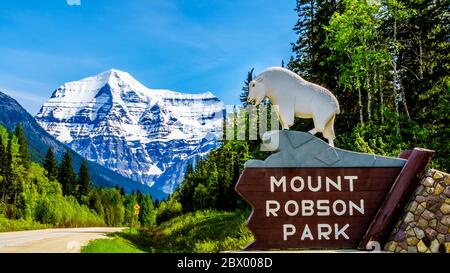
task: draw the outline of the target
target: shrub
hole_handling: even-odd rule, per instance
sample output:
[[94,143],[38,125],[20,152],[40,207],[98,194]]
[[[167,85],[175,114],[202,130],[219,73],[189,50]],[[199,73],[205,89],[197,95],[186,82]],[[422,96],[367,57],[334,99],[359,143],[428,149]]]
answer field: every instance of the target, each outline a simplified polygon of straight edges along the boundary
[[182,208],[181,203],[176,200],[173,198],[166,203],[167,202],[161,202],[156,215],[156,224],[158,225],[162,223],[178,216],[182,215],[183,211]]
[[77,200],[72,196],[66,196],[51,195],[47,196],[43,196],[38,202],[36,206],[35,219],[41,223],[50,224],[59,227],[76,227],[99,226],[105,225],[103,219],[97,214],[86,206],[78,204]]
[[0,214],[0,232],[5,232],[23,230],[32,230],[48,228],[49,226],[30,220],[21,219],[17,220],[7,219],[4,215]]

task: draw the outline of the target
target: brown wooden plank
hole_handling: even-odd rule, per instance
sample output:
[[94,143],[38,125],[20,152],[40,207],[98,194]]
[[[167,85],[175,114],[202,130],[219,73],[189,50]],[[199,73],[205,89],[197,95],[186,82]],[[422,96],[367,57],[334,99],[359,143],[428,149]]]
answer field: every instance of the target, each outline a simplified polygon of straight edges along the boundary
[[[359,177],[354,182],[355,191],[362,190],[384,190],[391,187],[392,179],[396,177],[402,168],[379,168],[367,169],[341,168],[338,170],[335,168],[321,168],[316,170],[312,169],[293,168],[285,170],[287,172],[281,172],[277,170],[270,169],[268,170],[256,168],[254,169],[244,170],[244,172],[240,179],[237,189],[240,190],[240,187],[244,191],[261,191],[270,190],[270,176],[274,176],[276,179],[280,179],[282,176],[286,176],[287,191],[291,191],[290,182],[293,176],[299,176],[303,178],[305,182],[305,187],[304,191],[309,191],[307,184],[307,177],[311,176],[313,186],[317,186],[317,176],[321,175],[322,179],[321,185],[325,188],[325,176],[327,176],[334,181],[337,181],[336,177],[340,175],[342,179],[342,190],[346,191],[349,190],[349,182],[343,178],[347,175],[355,175]],[[332,186],[331,186],[331,191],[339,191]],[[281,190],[277,188],[276,190]]]
[[274,218],[260,217],[253,217],[258,221],[253,221],[258,224],[253,226],[257,229],[272,229],[276,226],[286,224],[302,225],[306,224],[311,225],[315,225],[323,223],[328,223],[335,224],[344,225],[348,223],[355,227],[365,227],[369,224],[373,217],[278,217]]
[[[352,192],[371,191],[382,191],[386,192],[390,189],[392,185],[390,184],[383,183],[384,179],[378,179],[380,180],[375,180],[367,182],[361,183],[358,185],[356,185],[356,189]],[[270,185],[265,185],[259,186],[256,184],[246,184],[244,181],[244,184],[239,186],[239,191],[252,192],[263,192],[270,193]],[[330,192],[339,192],[348,191],[348,187],[342,187],[342,191],[332,188],[330,188]],[[289,185],[287,187],[286,192],[294,192]],[[395,180],[395,176],[391,178]],[[304,192],[309,190],[303,190]],[[275,192],[279,190],[273,191]]]
[[[298,229],[294,235],[288,237],[289,239],[285,241],[283,238],[283,234],[282,225],[277,228],[269,229],[262,229],[254,228],[254,233],[256,237],[260,236],[259,239],[263,238],[267,240],[271,240],[283,242],[288,242],[293,241],[299,243],[298,247],[302,247],[301,243],[308,241],[314,241],[307,238],[301,241],[300,237],[301,237],[304,225],[296,227]],[[318,235],[317,234],[317,230],[309,225],[311,232],[316,241],[317,245],[324,245],[325,242],[336,240],[341,240],[345,241],[349,240],[358,241],[356,238],[365,232],[365,226],[355,227],[351,227],[347,228],[345,233],[349,236],[349,239],[345,239],[340,236],[339,235],[339,239],[335,239],[332,234],[329,236],[330,240],[317,240]]]
[[[314,242],[304,241],[300,247],[297,242],[284,242],[265,240],[256,240],[247,246],[246,246],[244,250],[262,250],[269,249],[267,250],[274,249],[284,249],[288,250],[289,249],[341,249],[354,248],[358,245],[358,241],[353,240],[343,241],[342,240],[336,241],[327,241],[326,248],[322,245],[318,245]],[[266,247],[269,246],[273,246],[275,245],[278,247]]]
[[[252,206],[253,212],[246,223],[255,236],[256,242],[249,245],[249,249],[288,248],[335,248],[356,247],[364,234],[383,200],[393,183],[401,168],[250,168],[244,170],[235,188],[238,193]],[[332,213],[328,216],[291,216],[286,215],[283,208],[285,201],[294,200],[298,202],[302,200],[317,200],[319,199],[329,200],[330,206],[335,200],[352,201],[359,205],[359,200],[364,198],[364,216],[355,210],[353,215],[345,214],[339,217]],[[339,240],[335,242],[331,240],[316,240],[312,242],[307,242],[289,237],[288,241],[283,240],[282,228],[283,224],[292,224],[300,229],[307,223],[311,229],[317,228],[317,224],[337,224],[343,225],[351,224],[346,232],[350,238],[345,240]],[[354,190],[350,193],[347,181],[342,180],[342,190],[340,191],[332,187],[328,193],[324,186],[318,193],[307,190],[306,184],[303,191],[297,193],[290,188],[290,179],[295,176],[301,176],[307,183],[307,177],[311,176],[313,183],[319,174],[322,178],[323,187],[326,175],[336,182],[336,177],[350,175],[359,177],[354,182]],[[279,217],[265,217],[266,200],[277,200],[282,205],[279,211]],[[278,179],[285,175],[287,188],[286,192],[280,191],[270,192],[270,176],[274,176]]]
[[[375,241],[383,244],[389,232],[392,228],[402,207],[404,207],[408,199],[418,184],[420,177],[431,160],[435,152],[431,150],[418,148],[414,148],[409,156],[407,161],[377,213],[369,228],[358,246],[359,249],[365,249],[367,245],[370,241]],[[402,154],[402,156],[406,156],[406,154]]]
[[352,168],[346,167],[348,168],[281,168],[277,169],[271,168],[249,168],[244,170],[242,176],[244,176],[250,180],[261,177],[267,177],[271,175],[278,176],[295,176],[299,175],[310,176],[324,175],[324,173],[330,176],[342,175],[340,176],[356,174],[364,175],[367,177],[373,177],[377,176],[382,177],[389,177],[393,175],[397,175],[401,168],[395,167],[391,167],[387,168],[385,167],[363,168]]
[[299,200],[297,201],[306,200],[317,200],[323,198],[329,200],[349,200],[356,201],[362,198],[372,202],[380,198],[380,194],[386,193],[386,191],[370,191],[348,192],[309,192],[272,192],[274,193],[268,192],[259,191],[257,192],[247,192],[252,194],[252,201],[255,202],[263,200],[268,200],[272,199],[281,200]]
[[373,219],[374,215],[375,216],[379,206],[374,206],[370,208],[367,208],[364,215],[362,215],[358,212],[354,212],[354,215],[345,214],[341,216],[336,215],[332,213],[331,214],[330,216],[318,216],[315,214],[311,216],[304,216],[300,213],[296,216],[291,216],[287,215],[284,211],[281,211],[281,210],[277,212],[278,217],[272,216],[273,215],[267,217],[265,209],[260,209],[262,208],[255,209],[254,213],[253,218],[266,218],[270,219],[281,218],[314,218],[327,217],[328,219],[332,219],[333,217],[342,218],[352,218],[369,217]]

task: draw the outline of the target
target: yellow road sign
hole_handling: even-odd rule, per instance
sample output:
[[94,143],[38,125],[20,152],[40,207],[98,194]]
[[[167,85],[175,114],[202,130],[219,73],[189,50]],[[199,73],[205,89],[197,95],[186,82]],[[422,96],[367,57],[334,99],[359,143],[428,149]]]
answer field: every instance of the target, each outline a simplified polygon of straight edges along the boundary
[[133,206],[134,210],[134,215],[139,215],[139,211],[140,207],[137,203]]

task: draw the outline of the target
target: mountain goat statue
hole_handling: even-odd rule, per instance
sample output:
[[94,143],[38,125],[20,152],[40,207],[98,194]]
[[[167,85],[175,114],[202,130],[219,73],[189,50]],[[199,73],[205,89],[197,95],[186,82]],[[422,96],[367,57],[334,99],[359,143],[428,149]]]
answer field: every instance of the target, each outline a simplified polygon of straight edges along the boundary
[[314,128],[308,132],[314,135],[319,132],[327,139],[330,146],[334,146],[335,133],[334,132],[334,123],[336,114],[340,113],[339,103],[334,95],[327,89],[316,84],[307,81],[295,73],[287,69],[280,67],[272,67],[267,69],[250,82],[248,86],[249,90],[247,101],[256,105],[260,104],[263,99],[267,97],[276,106],[276,111],[283,129],[289,129],[294,123],[295,117],[309,119],[313,119]]

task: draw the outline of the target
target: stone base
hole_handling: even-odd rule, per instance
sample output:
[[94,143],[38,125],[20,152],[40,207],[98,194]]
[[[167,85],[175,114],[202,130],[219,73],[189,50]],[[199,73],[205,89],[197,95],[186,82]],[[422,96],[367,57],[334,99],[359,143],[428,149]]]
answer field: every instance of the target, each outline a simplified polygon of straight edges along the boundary
[[450,253],[450,175],[436,170],[430,170],[425,175],[405,209],[403,215],[398,222],[392,232],[384,249],[391,252],[434,253]]

